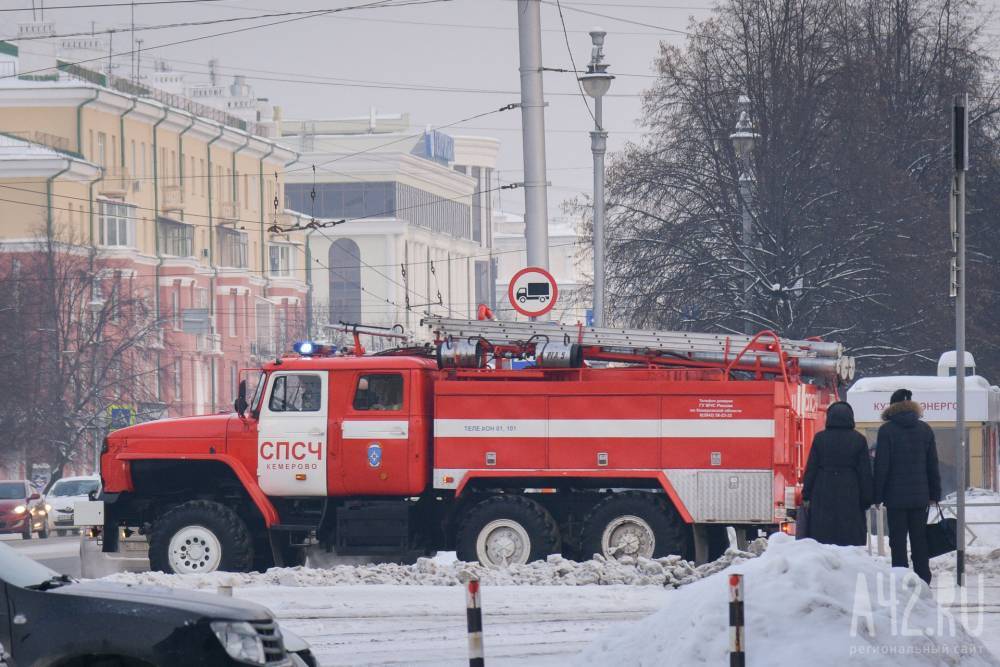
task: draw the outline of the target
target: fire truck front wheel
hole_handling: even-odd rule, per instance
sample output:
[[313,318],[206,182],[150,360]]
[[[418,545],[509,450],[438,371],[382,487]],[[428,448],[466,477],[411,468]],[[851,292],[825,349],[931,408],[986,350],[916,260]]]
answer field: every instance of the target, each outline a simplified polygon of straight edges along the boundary
[[522,496],[505,495],[491,497],[471,507],[461,524],[457,541],[457,556],[460,560],[468,562],[478,561],[486,566],[501,567],[511,564],[522,564],[541,559],[559,550],[559,532],[557,524],[546,509],[534,501]]
[[244,521],[230,508],[220,503],[204,500],[195,500],[180,504],[166,512],[153,526],[149,536],[149,557],[151,570],[180,574],[209,572],[219,570],[235,572],[249,571],[253,563],[252,539]]
[[678,514],[663,496],[647,492],[634,491],[614,494],[599,502],[583,520],[582,555],[599,554],[608,559],[635,558],[639,557],[656,558],[674,554],[688,557],[691,546],[690,531]]

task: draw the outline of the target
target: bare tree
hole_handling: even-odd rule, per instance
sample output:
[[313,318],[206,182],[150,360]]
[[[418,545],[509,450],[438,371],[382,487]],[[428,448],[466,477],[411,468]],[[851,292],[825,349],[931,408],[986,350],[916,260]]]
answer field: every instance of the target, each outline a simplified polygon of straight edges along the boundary
[[33,247],[4,253],[6,268],[0,279],[0,309],[5,315],[0,321],[0,380],[6,400],[0,407],[0,423],[12,427],[3,458],[50,464],[53,482],[62,476],[67,464],[87,464],[94,448],[109,426],[109,412],[115,405],[129,409],[157,398],[159,370],[149,349],[160,341],[159,326],[152,308],[152,285],[141,284],[131,273],[97,261],[93,250],[77,244],[67,235],[41,235]]
[[[913,364],[918,357],[936,357],[948,326],[948,237],[947,233],[948,105],[954,92],[970,91],[984,101],[980,111],[996,113],[983,75],[995,66],[979,45],[981,21],[972,2],[949,0],[729,0],[709,20],[693,25],[685,49],[663,45],[657,63],[659,77],[644,99],[644,121],[650,133],[642,145],[629,145],[613,162],[609,175],[609,288],[616,318],[633,325],[732,331],[771,329],[790,337],[827,336],[846,342],[857,356],[870,358],[866,370]],[[759,137],[747,167],[741,165],[729,136],[736,126],[742,95],[749,97],[745,107]],[[740,178],[746,172],[753,176],[748,199],[741,194]],[[744,206],[750,213],[752,234],[745,238],[741,216]],[[997,133],[980,132],[977,137],[995,148]]]

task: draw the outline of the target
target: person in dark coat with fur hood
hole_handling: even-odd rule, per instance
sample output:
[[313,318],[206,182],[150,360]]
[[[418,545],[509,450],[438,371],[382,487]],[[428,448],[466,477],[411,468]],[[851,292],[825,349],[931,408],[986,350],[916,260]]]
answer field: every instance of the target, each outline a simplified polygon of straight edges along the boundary
[[873,502],[874,489],[868,445],[864,436],[856,431],[853,410],[847,402],[834,402],[827,410],[825,430],[815,434],[804,475],[803,499],[808,502],[807,536],[823,543],[845,546],[865,544],[867,527],[865,513]]
[[907,552],[907,535],[909,540],[914,572],[929,585],[931,579],[927,539],[928,506],[941,500],[941,484],[936,445],[933,430],[921,420],[922,411],[909,390],[899,388],[891,397],[890,404],[882,414],[883,423],[878,432],[875,460],[875,501],[886,506],[892,567],[908,567]]

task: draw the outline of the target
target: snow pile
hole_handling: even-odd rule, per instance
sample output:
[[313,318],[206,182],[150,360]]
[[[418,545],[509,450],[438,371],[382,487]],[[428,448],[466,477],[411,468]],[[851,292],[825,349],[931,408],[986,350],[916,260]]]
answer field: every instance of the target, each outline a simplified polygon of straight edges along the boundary
[[326,569],[300,567],[271,569],[263,573],[227,573],[223,572],[183,575],[170,575],[158,572],[120,573],[103,578],[108,581],[130,584],[163,586],[194,589],[214,589],[221,585],[240,587],[268,585],[303,587],[372,584],[457,586],[474,574],[486,585],[564,585],[568,586],[621,584],[678,587],[711,575],[734,564],[756,557],[766,548],[766,541],[761,539],[750,544],[747,551],[731,549],[715,561],[699,566],[676,556],[653,559],[634,559],[609,560],[597,555],[592,560],[576,562],[555,554],[542,561],[499,569],[486,568],[478,564],[437,558],[422,558],[412,565],[390,563],[359,565],[341,565]]
[[[811,540],[796,541],[780,533],[770,537],[769,546],[760,558],[737,564],[728,573],[744,574],[747,659],[750,665],[796,665],[808,660],[810,667],[839,667],[848,663],[854,665],[998,665],[997,659],[951,615],[939,607],[929,588],[906,570],[890,568],[885,562],[870,558],[862,548],[826,546]],[[573,664],[601,666],[615,664],[641,666],[679,665],[683,666],[728,664],[728,576],[711,576],[668,594],[664,608],[625,629],[619,628],[590,645]]]

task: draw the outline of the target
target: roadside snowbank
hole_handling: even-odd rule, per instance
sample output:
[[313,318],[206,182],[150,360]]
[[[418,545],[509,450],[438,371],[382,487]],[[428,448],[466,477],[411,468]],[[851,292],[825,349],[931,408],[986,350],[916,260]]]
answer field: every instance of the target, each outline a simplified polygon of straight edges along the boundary
[[[810,667],[839,667],[847,661],[859,665],[996,665],[1000,663],[983,644],[939,606],[928,587],[902,569],[892,569],[883,561],[870,558],[863,548],[829,546],[776,534],[760,558],[736,564],[728,573],[744,574],[747,656],[750,665],[790,665],[808,661]],[[585,649],[573,664],[592,665],[625,664],[640,667],[666,664],[692,666],[728,663],[728,592],[726,575],[716,575],[668,593],[663,609],[625,629],[617,628]]]
[[341,565],[326,569],[298,567],[290,568],[273,568],[263,573],[216,573],[181,575],[170,575],[158,572],[122,573],[109,576],[105,580],[128,584],[153,585],[194,589],[213,589],[223,584],[236,587],[270,585],[302,587],[372,584],[458,586],[471,574],[477,575],[483,584],[488,586],[513,585],[548,586],[613,585],[618,584],[678,587],[711,575],[734,564],[756,557],[766,548],[766,540],[760,539],[750,544],[747,551],[731,550],[715,561],[697,567],[678,556],[650,559],[610,561],[597,556],[592,561],[576,562],[554,555],[543,561],[494,570],[475,564],[441,558],[422,558],[412,565],[393,564]]

